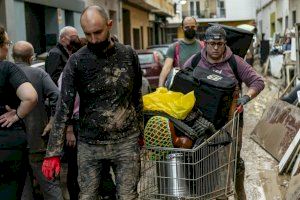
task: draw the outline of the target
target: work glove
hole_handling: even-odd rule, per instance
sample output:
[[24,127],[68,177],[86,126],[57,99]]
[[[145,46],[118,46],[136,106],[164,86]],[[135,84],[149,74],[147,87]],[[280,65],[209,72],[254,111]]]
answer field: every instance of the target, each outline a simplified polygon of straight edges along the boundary
[[58,175],[60,172],[61,165],[60,164],[60,160],[59,156],[55,156],[53,157],[45,158],[43,162],[42,169],[43,175],[49,180],[55,179],[53,178]]
[[246,95],[242,96],[244,97],[238,98],[237,103],[237,109],[238,113],[242,113],[243,111],[243,106],[248,103],[251,99],[248,95]]

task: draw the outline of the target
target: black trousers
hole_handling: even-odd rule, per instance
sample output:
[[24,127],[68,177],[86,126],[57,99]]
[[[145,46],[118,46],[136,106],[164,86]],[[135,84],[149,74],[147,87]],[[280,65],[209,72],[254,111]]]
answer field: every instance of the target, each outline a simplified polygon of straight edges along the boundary
[[27,159],[26,137],[24,131],[20,129],[21,130],[0,130],[0,195],[1,199],[10,200],[17,200],[21,198],[22,193],[25,181],[27,171],[26,169],[28,160]]

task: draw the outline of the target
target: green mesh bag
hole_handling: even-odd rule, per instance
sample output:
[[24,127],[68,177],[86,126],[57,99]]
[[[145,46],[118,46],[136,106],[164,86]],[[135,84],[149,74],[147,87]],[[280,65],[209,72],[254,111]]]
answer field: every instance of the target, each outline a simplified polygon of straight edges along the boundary
[[[169,125],[169,119],[165,117],[159,116],[154,116],[149,119],[147,123],[144,131],[144,135],[146,146],[147,147],[165,147],[174,148],[173,144],[172,137]],[[158,150],[153,150],[150,152],[152,152],[150,156],[152,160],[160,160],[166,156],[169,152],[170,151]]]

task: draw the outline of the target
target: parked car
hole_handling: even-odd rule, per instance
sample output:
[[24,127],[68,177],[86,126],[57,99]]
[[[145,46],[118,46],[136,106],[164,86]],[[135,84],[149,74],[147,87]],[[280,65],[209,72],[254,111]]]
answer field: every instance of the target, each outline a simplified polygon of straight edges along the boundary
[[156,88],[158,87],[159,77],[160,74],[163,66],[164,59],[162,53],[159,51],[153,51],[141,50],[137,50],[137,52],[141,68],[143,72],[143,76],[149,81],[151,88]]
[[172,45],[170,44],[161,44],[159,45],[152,45],[147,47],[147,50],[152,51],[160,51],[164,57],[164,61],[166,59],[166,55],[168,48]]

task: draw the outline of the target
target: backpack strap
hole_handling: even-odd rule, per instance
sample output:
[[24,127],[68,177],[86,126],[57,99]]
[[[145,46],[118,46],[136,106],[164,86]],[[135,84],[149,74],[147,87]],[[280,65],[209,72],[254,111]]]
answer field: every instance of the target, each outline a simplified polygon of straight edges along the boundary
[[178,67],[180,63],[179,64],[180,57],[179,59],[180,55],[180,43],[178,42],[175,43],[174,56],[173,63],[173,67]]
[[193,70],[194,69],[198,66],[197,65],[201,59],[201,51],[197,52],[199,53],[196,53],[191,62],[191,66]]
[[235,77],[238,81],[238,83],[241,89],[241,84],[242,82],[238,74],[237,68],[237,64],[234,54],[232,54],[228,61],[229,64],[235,76]]

